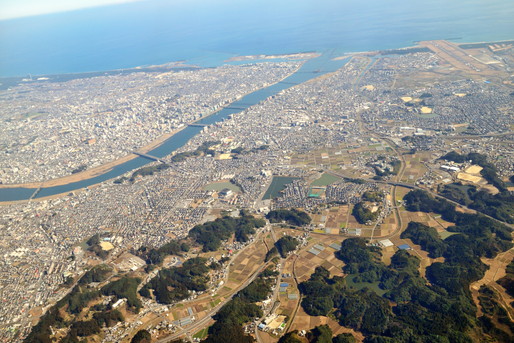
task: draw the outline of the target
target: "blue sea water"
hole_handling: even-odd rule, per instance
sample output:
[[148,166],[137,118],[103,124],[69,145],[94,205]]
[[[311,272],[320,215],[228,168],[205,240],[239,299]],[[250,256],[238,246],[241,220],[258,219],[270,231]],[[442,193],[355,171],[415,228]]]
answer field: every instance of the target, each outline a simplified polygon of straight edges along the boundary
[[452,39],[460,42],[489,41],[514,39],[514,1],[508,0],[409,0],[294,0],[262,0],[258,1],[236,0],[148,0],[139,2],[95,8],[71,12],[0,21],[0,77],[85,72],[128,68],[184,60],[189,64],[196,64],[207,67],[222,64],[225,59],[235,55],[268,54],[333,50],[340,53],[404,47],[413,45],[414,41],[436,39]]

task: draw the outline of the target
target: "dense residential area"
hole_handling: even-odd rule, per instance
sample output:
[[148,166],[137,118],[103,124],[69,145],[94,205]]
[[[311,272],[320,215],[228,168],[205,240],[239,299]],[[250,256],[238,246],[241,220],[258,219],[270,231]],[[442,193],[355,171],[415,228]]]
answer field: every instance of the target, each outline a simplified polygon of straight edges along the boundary
[[[48,197],[1,203],[0,219],[0,341],[11,342],[373,342],[510,342],[514,336],[514,284],[512,231],[514,222],[514,88],[510,74],[514,64],[513,46],[506,43],[464,47],[444,41],[423,42],[424,49],[348,54],[341,68],[283,90],[202,129],[175,152],[99,184]],[[294,60],[159,72],[139,72],[55,82],[32,80],[0,92],[0,120],[6,123],[0,129],[21,139],[1,142],[3,158],[0,179],[4,184],[48,181],[115,160],[167,133],[171,133],[257,89],[279,82],[307,62]],[[484,54],[499,63],[481,63]],[[42,100],[49,91],[55,98],[51,103]]]

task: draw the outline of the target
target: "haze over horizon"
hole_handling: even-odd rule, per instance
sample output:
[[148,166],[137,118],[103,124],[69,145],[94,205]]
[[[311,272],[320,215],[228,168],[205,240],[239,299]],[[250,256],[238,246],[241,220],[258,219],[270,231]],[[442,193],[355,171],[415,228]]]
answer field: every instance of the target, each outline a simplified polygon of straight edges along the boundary
[[0,20],[6,20],[57,13],[72,11],[95,7],[100,7],[104,6],[121,4],[133,2],[143,1],[145,0],[63,0],[40,1],[36,0],[2,0],[0,3]]

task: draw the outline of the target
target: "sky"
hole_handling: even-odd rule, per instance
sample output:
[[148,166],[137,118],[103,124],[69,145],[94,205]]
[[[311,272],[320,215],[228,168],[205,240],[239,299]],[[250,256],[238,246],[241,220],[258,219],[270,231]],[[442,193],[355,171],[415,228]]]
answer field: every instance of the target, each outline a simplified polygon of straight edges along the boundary
[[0,0],[0,20],[10,19],[38,15],[69,11],[93,7],[125,3],[130,2],[141,1],[143,0]]

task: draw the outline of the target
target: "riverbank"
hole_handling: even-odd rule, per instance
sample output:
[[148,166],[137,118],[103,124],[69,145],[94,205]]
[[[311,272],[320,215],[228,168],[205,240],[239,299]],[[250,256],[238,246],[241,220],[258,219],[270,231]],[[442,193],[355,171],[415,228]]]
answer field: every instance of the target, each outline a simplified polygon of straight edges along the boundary
[[[132,153],[96,167],[94,167],[78,173],[44,181],[15,184],[4,184],[0,185],[0,189],[10,189],[21,188],[32,189],[56,187],[63,186],[95,178],[103,175],[109,172],[115,168],[137,158],[142,158]],[[301,69],[305,62],[300,64],[292,73],[280,79],[274,83],[258,88],[247,94],[241,96],[233,100],[226,106],[210,113],[173,131],[162,135],[136,151],[139,153],[148,153],[160,147],[169,139],[185,129],[190,125],[203,121],[236,103],[248,95],[261,91],[274,85],[276,85],[290,77],[296,73]],[[49,197],[41,197],[36,200],[46,199]],[[58,194],[68,193],[67,191]],[[149,159],[148,163],[152,162]],[[4,201],[3,203],[8,203]]]
[[[139,157],[133,153],[130,154],[115,160],[106,163],[100,166],[94,167],[78,173],[57,178],[46,181],[16,184],[4,184],[0,185],[0,189],[5,188],[42,188],[66,185],[67,184],[85,180],[104,174],[117,166]],[[136,152],[146,153],[158,147],[169,138],[181,130],[182,128],[161,136],[140,149]]]

